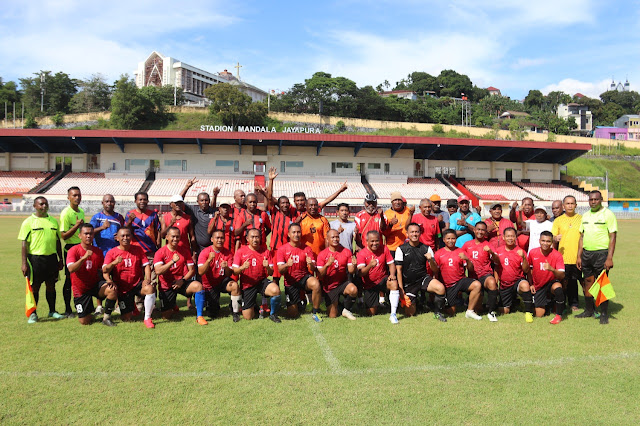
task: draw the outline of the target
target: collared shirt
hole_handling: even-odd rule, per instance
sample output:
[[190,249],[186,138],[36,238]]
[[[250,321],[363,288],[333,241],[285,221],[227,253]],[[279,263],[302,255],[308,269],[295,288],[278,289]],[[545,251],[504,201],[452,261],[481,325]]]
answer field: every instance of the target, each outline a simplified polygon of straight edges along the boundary
[[612,211],[605,207],[601,207],[596,213],[590,210],[584,213],[579,230],[583,235],[583,249],[588,251],[605,250],[609,248],[609,234],[617,231],[617,220]]
[[553,223],[552,232],[554,236],[561,235],[561,239],[558,245],[558,250],[563,256],[564,263],[568,265],[575,265],[577,260],[577,256],[580,233],[579,229],[582,222],[582,215],[576,213],[571,217],[564,214],[557,218]]
[[205,211],[201,210],[199,205],[187,205],[185,208],[185,212],[191,217],[191,221],[198,246],[202,248],[210,246],[212,244],[210,235],[208,233],[208,226],[215,213],[215,209],[211,206]]
[[99,232],[95,233],[94,240],[96,246],[101,249],[104,256],[111,249],[119,245],[119,243],[115,241],[115,236],[117,232],[124,224],[124,217],[115,211],[112,215],[108,215],[102,211],[95,214],[91,219],[90,223],[96,228],[100,227],[107,221],[110,227]]
[[[73,210],[71,207],[67,207],[62,210],[60,217],[61,232],[66,232],[70,230],[76,223],[78,219],[82,219],[84,222],[85,216],[84,210],[78,206],[78,211]],[[63,241],[67,245],[76,244],[80,244],[79,228],[75,231],[74,235]]]
[[[457,224],[457,220],[462,219],[462,212],[456,212],[450,216],[450,220],[449,224],[449,228],[457,231],[468,230],[467,226]],[[474,239],[473,233],[467,233],[457,237],[455,246],[460,248],[468,241]],[[473,226],[481,220],[480,215],[472,211],[468,211],[470,212],[466,215],[465,222]]]
[[340,232],[340,244],[345,248],[352,250],[353,248],[353,238],[355,231],[356,226],[355,222],[343,222],[339,219],[330,222],[330,228],[339,231],[340,228],[342,228],[342,232]]
[[48,214],[46,217],[39,217],[33,214],[23,221],[18,236],[19,240],[25,241],[29,244],[28,249],[28,254],[47,256],[57,253],[57,243],[61,238],[61,233],[56,219]]

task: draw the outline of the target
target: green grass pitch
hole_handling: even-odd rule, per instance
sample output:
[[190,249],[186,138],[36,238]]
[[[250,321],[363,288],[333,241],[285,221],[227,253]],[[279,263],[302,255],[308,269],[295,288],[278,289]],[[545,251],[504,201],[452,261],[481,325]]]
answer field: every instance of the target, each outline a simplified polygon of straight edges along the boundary
[[[580,423],[637,424],[640,420],[638,397],[640,393],[640,291],[636,279],[637,243],[640,239],[640,221],[621,221],[615,266],[610,276],[618,297],[612,301],[610,326],[600,326],[596,320],[569,318],[556,326],[548,324],[549,316],[526,325],[522,312],[499,318],[499,323],[469,320],[460,315],[443,325],[428,315],[405,319],[399,314],[400,324],[391,326],[386,315],[349,321],[341,318],[315,324],[308,313],[298,320],[285,320],[279,326],[267,320],[233,322],[230,317],[211,321],[207,327],[197,326],[193,312],[187,312],[184,299],[180,299],[182,320],[168,322],[156,319],[156,330],[147,330],[140,321],[123,325],[116,314],[117,327],[108,328],[98,324],[82,327],[76,319],[44,320],[29,326],[24,315],[24,282],[20,273],[20,246],[16,238],[21,218],[0,218],[0,268],[3,277],[0,288],[0,422],[8,424],[114,423],[119,424],[366,424],[519,424]],[[42,287],[39,313],[42,318],[48,312]],[[62,311],[63,299],[58,292],[58,310]]]

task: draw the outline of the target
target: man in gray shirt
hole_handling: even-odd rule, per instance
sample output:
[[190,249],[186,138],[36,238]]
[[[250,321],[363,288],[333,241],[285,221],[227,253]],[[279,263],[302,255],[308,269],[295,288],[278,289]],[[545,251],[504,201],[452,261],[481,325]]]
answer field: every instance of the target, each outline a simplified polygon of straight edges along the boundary
[[337,230],[340,234],[340,244],[344,247],[352,251],[353,251],[353,238],[355,230],[355,222],[350,222],[349,219],[350,212],[349,205],[345,203],[340,203],[338,206],[338,219],[330,222],[330,228]]
[[[199,252],[212,244],[211,240],[211,236],[208,231],[208,225],[210,221],[214,216],[216,209],[217,196],[220,191],[219,187],[213,188],[213,205],[211,202],[209,194],[204,192],[199,193],[197,197],[197,205],[186,205],[185,211],[191,218],[192,223]],[[197,181],[195,177],[187,182],[180,195],[184,198],[189,190]]]

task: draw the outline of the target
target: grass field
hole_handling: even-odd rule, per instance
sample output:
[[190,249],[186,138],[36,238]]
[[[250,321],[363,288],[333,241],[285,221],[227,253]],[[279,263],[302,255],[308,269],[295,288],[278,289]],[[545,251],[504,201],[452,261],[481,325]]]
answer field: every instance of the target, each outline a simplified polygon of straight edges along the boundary
[[[192,312],[187,313],[184,299],[180,299],[182,320],[169,322],[158,319],[156,330],[146,330],[141,322],[123,324],[115,314],[116,327],[80,326],[76,319],[44,320],[29,326],[24,315],[24,282],[20,273],[19,244],[16,237],[21,218],[1,218],[0,236],[7,239],[0,247],[0,267],[5,278],[0,288],[0,422],[10,424],[112,423],[219,424],[488,424],[576,423],[587,424],[638,424],[640,417],[637,398],[640,393],[640,291],[635,280],[635,247],[640,238],[640,221],[622,221],[611,279],[618,295],[611,305],[612,320],[609,326],[600,326],[595,319],[569,319],[551,327],[548,317],[527,325],[521,313],[499,318],[499,323],[469,320],[459,316],[442,325],[427,314],[404,320],[392,327],[385,315],[351,321],[341,318],[315,324],[307,314],[297,320],[274,324],[269,320],[242,321],[234,325],[229,316],[199,327]],[[43,287],[39,313],[42,318],[47,311]],[[58,307],[62,312],[62,298],[59,292]]]

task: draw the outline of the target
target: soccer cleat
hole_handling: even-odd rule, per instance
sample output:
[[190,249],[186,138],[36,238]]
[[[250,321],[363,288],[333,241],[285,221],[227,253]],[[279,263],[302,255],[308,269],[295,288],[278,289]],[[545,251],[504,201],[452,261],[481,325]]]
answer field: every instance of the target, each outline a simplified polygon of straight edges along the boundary
[[234,324],[235,322],[239,322],[241,318],[240,319],[240,314],[235,312],[233,313],[232,314]]
[[489,313],[488,312],[487,316],[490,322],[497,322],[498,320],[496,314],[497,313],[493,311]]
[[151,329],[155,328],[155,324],[153,323],[152,318],[149,318],[144,320],[144,326],[145,324],[146,328]]
[[594,317],[594,312],[585,310],[581,313],[574,316],[574,318],[589,318]]
[[391,314],[389,318],[390,322],[393,324],[398,324],[399,321],[398,320],[396,314]]
[[528,312],[526,312],[525,315],[525,322],[529,323],[533,323],[533,317],[532,313]]
[[604,325],[609,324],[609,319],[608,314],[602,313],[601,314],[599,320],[600,324]]
[[275,323],[281,323],[281,319],[275,314],[271,315],[269,315],[269,319]]
[[38,321],[38,317],[36,312],[33,312],[28,318],[28,322],[29,324],[36,323]]
[[481,316],[477,314],[472,310],[466,310],[465,317],[468,318],[476,320],[482,320],[482,316]]
[[551,319],[550,324],[557,324],[561,322],[562,320],[562,319],[561,315],[556,314],[552,320]]
[[356,320],[356,318],[349,310],[345,309],[344,308],[341,315],[346,318],[353,321],[354,320]]
[[323,321],[321,317],[320,317],[318,313],[312,313],[312,318],[315,322],[319,323]]
[[208,323],[204,318],[203,316],[198,316],[196,322],[200,325],[208,325]]
[[103,309],[102,305],[98,305],[93,314],[94,315],[100,315],[104,313],[104,309]]
[[265,317],[265,312],[263,308],[260,308],[259,315],[258,319],[264,319]]
[[113,327],[116,326],[110,319],[103,319],[102,322],[105,326]]
[[71,318],[73,317],[70,315],[76,316],[72,313],[68,314],[58,314],[60,313],[53,311],[55,312],[49,312],[48,317],[56,319]]
[[447,320],[445,316],[441,313],[439,312],[432,315],[434,315],[434,319],[436,319],[442,322],[447,322]]

